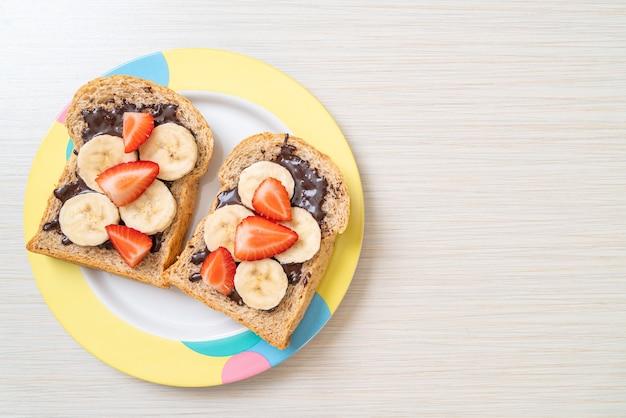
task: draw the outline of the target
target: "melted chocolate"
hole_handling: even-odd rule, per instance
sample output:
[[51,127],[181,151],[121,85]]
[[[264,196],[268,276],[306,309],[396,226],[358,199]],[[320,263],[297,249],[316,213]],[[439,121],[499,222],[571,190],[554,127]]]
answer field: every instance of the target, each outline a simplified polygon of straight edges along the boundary
[[191,263],[198,265],[202,264],[203,262],[209,254],[210,253],[208,249],[204,249],[204,250],[193,254],[191,258]]
[[162,241],[163,233],[161,231],[149,236],[152,240],[152,246],[150,252],[155,253],[159,251],[162,245]]
[[274,161],[287,169],[291,174],[295,182],[295,190],[291,202],[293,206],[297,206],[305,209],[311,213],[318,223],[321,223],[325,215],[321,208],[324,201],[328,184],[325,178],[320,175],[317,170],[310,167],[308,162],[302,159],[294,154],[295,148],[285,142],[281,147],[281,151]]
[[241,297],[236,290],[234,290],[228,296],[231,300],[241,306],[245,305]]
[[44,224],[42,229],[45,231],[61,230],[60,229],[60,225],[58,219],[54,219],[54,220]]
[[67,200],[79,194],[92,191],[80,177],[79,177],[77,181],[70,183],[64,185],[54,190],[53,195],[58,199],[59,199],[63,205]]
[[[92,192],[81,178],[79,177],[77,181],[63,185],[53,191],[53,195],[63,204],[69,199],[82,193]],[[42,228],[45,231],[56,231],[61,233],[58,217],[53,220],[44,224]],[[65,245],[72,243],[65,235],[62,241]]]
[[180,123],[176,116],[177,106],[172,104],[160,104],[144,106],[137,106],[133,104],[125,102],[121,105],[116,107],[110,111],[103,108],[97,108],[93,110],[83,110],[82,115],[87,125],[82,134],[83,141],[86,142],[98,135],[106,134],[122,137],[123,115],[126,112],[148,111],[146,112],[153,114],[155,127],[161,124],[171,122]]
[[290,284],[298,283],[301,279],[302,275],[301,269],[302,267],[302,263],[291,263],[289,264],[281,264],[282,267],[286,274]]
[[97,246],[99,247],[97,248],[109,250],[114,250],[114,248],[110,240],[108,240],[103,243]]
[[227,205],[237,204],[241,205],[243,204],[240,197],[238,193],[238,188],[233,189],[224,191],[218,194],[217,198],[218,202],[216,209],[220,208]]

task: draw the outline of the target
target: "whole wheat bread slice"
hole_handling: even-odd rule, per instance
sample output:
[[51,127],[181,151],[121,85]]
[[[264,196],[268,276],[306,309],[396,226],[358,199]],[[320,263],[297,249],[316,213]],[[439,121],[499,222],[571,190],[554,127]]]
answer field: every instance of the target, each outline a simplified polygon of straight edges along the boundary
[[[245,139],[234,148],[221,167],[218,175],[222,187],[218,193],[218,197],[236,188],[242,170],[258,161],[274,161],[287,146],[291,153],[308,163],[309,167],[326,180],[325,198],[321,207],[322,216],[318,220],[322,234],[320,249],[314,257],[301,265],[299,279],[289,284],[286,295],[277,307],[268,311],[254,309],[223,295],[200,280],[189,280],[199,273],[200,265],[192,261],[193,255],[207,250],[204,241],[204,219],[200,221],[177,261],[164,274],[165,280],[206,305],[231,317],[245,326],[275,347],[283,349],[289,345],[291,335],[298,325],[305,313],[330,261],[336,237],[347,228],[350,212],[350,199],[343,175],[334,162],[302,139],[284,134],[262,133]],[[220,202],[216,196],[209,213],[214,212]]]
[[[163,279],[162,274],[176,259],[182,249],[197,197],[199,180],[206,171],[213,152],[213,137],[210,127],[202,115],[189,100],[170,89],[147,80],[123,75],[115,75],[96,79],[87,83],[76,92],[68,110],[65,124],[74,145],[74,151],[70,156],[57,183],[57,189],[78,182],[76,156],[85,142],[97,129],[87,123],[86,116],[117,110],[118,117],[128,108],[152,112],[156,119],[169,111],[168,117],[191,131],[196,140],[198,148],[198,159],[192,171],[180,179],[167,183],[178,205],[177,213],[171,225],[159,235],[152,237],[159,249],[150,253],[138,266],[131,268],[125,264],[112,246],[81,246],[71,243],[64,243],[64,237],[59,228],[55,228],[62,202],[51,193],[37,233],[25,246],[29,251],[50,256],[88,267],[101,270],[161,287],[170,287]],[[115,124],[101,132],[121,136],[121,124]]]

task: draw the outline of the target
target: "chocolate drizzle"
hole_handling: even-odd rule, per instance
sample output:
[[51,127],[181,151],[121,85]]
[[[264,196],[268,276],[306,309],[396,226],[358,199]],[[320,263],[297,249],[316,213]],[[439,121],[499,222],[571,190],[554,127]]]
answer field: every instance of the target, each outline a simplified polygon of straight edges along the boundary
[[233,189],[224,191],[218,194],[217,198],[218,204],[217,202],[216,210],[224,206],[229,205],[237,204],[241,205],[243,204],[239,195],[237,187]]
[[204,250],[193,254],[190,260],[192,264],[199,265],[203,263],[203,262],[209,254],[210,253],[208,249],[204,249]]
[[69,199],[82,193],[93,192],[79,176],[77,181],[63,185],[53,191],[53,195],[58,199],[59,199],[63,205]]
[[180,123],[176,115],[177,109],[177,105],[171,104],[160,104],[141,106],[125,102],[111,110],[107,110],[103,108],[98,108],[91,110],[83,110],[82,115],[87,125],[82,134],[83,141],[87,142],[94,137],[103,134],[122,136],[123,116],[124,112],[141,112],[145,111],[151,113],[154,118],[154,126],[170,122]]
[[326,215],[322,210],[322,205],[324,201],[328,184],[325,178],[320,175],[317,170],[310,167],[308,162],[294,154],[295,147],[286,143],[281,146],[281,151],[274,161],[287,169],[291,174],[295,182],[295,190],[291,201],[292,205],[300,207],[310,212],[320,225]]
[[45,231],[51,231],[58,230],[60,229],[60,225],[58,219],[55,219],[51,221],[44,224],[42,229]]
[[162,244],[163,232],[158,232],[149,236],[152,240],[152,246],[150,252],[154,253],[158,252],[161,248]]
[[[71,198],[80,194],[93,192],[80,177],[74,182],[68,183],[54,190],[53,195],[63,204]],[[45,231],[56,231],[62,234],[59,222],[58,217],[44,224],[42,228]],[[65,235],[61,242],[65,245],[69,245],[71,242]]]
[[[289,264],[281,264],[281,265],[287,276],[289,283],[292,284],[298,283],[302,277],[302,263],[291,263]],[[306,285],[306,280],[302,282]]]

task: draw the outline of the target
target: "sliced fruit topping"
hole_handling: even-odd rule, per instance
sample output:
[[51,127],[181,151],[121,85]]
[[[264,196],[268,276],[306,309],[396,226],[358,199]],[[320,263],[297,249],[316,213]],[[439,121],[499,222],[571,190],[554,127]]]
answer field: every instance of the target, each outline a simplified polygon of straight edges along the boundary
[[177,213],[177,203],[169,188],[162,182],[157,179],[149,186],[141,196],[132,202],[124,206],[119,207],[120,216],[125,225],[136,229],[150,235],[162,232],[171,225],[174,220]]
[[210,252],[203,262],[201,268],[200,273],[203,280],[206,284],[214,288],[224,295],[228,296],[234,290],[234,280],[236,269],[236,264],[230,252],[225,247],[219,247],[214,251]]
[[247,262],[245,261],[240,263],[236,270],[235,279],[235,288],[245,304],[250,307],[255,309],[268,310],[277,306],[285,295],[288,287],[288,279],[286,274],[281,265],[273,259],[266,259],[262,260]]
[[184,176],[194,169],[196,163],[198,158],[198,147],[194,136],[189,130],[182,126],[175,123],[166,123],[155,127],[147,141],[139,147],[139,151],[140,159],[153,161],[159,164],[160,168],[159,178],[168,181],[174,181]]
[[72,243],[83,246],[95,246],[104,243],[109,238],[105,229],[108,224],[117,224],[120,219],[118,208],[103,194],[94,192],[81,193],[67,200],[60,209],[59,218],[59,224],[63,233],[69,238]]
[[302,263],[312,258],[319,251],[321,243],[321,231],[319,225],[313,216],[305,209],[298,207],[291,208],[292,214],[292,220],[282,224],[297,232],[299,237],[298,241],[290,248],[286,251],[275,256],[276,260],[283,264],[290,263]]
[[98,175],[107,169],[113,166],[123,162],[138,160],[136,152],[124,153],[124,141],[119,137],[106,134],[95,136],[81,147],[77,157],[77,170],[79,175],[90,189],[103,193],[95,180]]
[[295,182],[290,172],[284,167],[276,163],[268,161],[259,161],[245,168],[240,174],[238,182],[238,192],[242,202],[248,208],[253,208],[252,201],[255,192],[262,181],[270,177],[276,178],[283,184],[287,191],[290,198],[294,195]]
[[277,178],[269,177],[261,182],[254,194],[252,200],[253,207],[256,212],[274,221],[291,221],[291,207],[289,195],[284,185]]
[[123,206],[132,202],[138,198],[153,182],[157,177],[159,170],[159,165],[151,161],[144,161],[140,160],[125,163],[121,163],[109,168],[96,177],[96,182],[107,196],[118,206]]
[[113,246],[127,265],[133,268],[139,264],[146,256],[149,253],[152,246],[152,240],[148,235],[129,227],[122,225],[112,224],[105,227],[106,231]]
[[123,116],[123,125],[122,130],[124,145],[124,151],[127,153],[134,151],[147,140],[154,128],[154,118],[150,113],[136,112],[125,112]]
[[[204,225],[204,240],[209,251],[213,251],[220,247],[224,247],[234,254],[234,242],[237,225],[244,219],[255,214],[253,212],[241,205],[227,205],[217,209],[205,218]],[[235,257],[235,261],[240,261]]]
[[260,260],[266,258],[270,258],[285,251],[291,247],[298,239],[297,233],[289,228],[262,217],[258,216],[251,216],[242,220],[236,228],[234,244],[234,256],[240,260],[249,261]]

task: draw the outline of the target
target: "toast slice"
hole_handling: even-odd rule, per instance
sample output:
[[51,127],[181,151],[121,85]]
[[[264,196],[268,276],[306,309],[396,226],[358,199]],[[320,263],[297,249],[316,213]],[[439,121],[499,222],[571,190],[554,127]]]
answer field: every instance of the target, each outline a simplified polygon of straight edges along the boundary
[[[50,195],[37,232],[26,245],[27,250],[64,260],[84,266],[105,271],[160,287],[170,287],[163,279],[162,274],[176,259],[182,249],[197,197],[199,180],[206,171],[213,152],[213,137],[210,127],[202,115],[189,100],[170,89],[147,80],[125,75],[114,75],[95,79],[82,86],[75,94],[68,110],[65,124],[74,146],[74,152],[69,156],[54,193]],[[167,228],[151,235],[153,244],[150,252],[140,264],[132,268],[124,262],[109,241],[99,245],[76,245],[64,235],[59,224],[59,214],[64,200],[76,194],[93,192],[79,176],[77,161],[82,147],[92,139],[103,134],[122,137],[123,114],[130,111],[152,113],[155,126],[174,122],[190,131],[197,146],[197,158],[191,170],[181,178],[164,182],[174,198],[176,207],[176,214]]]
[[[220,168],[218,176],[222,186],[216,197],[208,214],[198,225],[177,261],[164,274],[165,280],[206,305],[233,318],[277,348],[284,349],[289,345],[290,337],[303,317],[330,261],[336,237],[347,228],[350,212],[350,199],[343,175],[333,161],[302,139],[286,134],[262,133],[245,139],[234,148]],[[290,205],[306,208],[316,220],[321,234],[319,249],[313,257],[301,263],[287,263],[282,266],[289,279],[287,290],[279,304],[271,309],[256,309],[246,305],[237,294],[236,288],[229,296],[223,294],[200,279],[201,262],[209,252],[204,238],[205,220],[220,207],[242,204],[238,191],[238,183],[243,170],[260,161],[271,161],[287,167],[293,175],[296,185]]]

